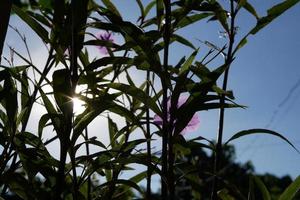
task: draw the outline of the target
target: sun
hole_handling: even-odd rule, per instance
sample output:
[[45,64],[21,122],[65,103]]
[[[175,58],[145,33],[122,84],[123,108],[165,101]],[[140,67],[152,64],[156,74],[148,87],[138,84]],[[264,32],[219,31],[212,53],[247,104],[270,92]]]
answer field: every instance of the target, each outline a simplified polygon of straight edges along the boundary
[[78,115],[84,112],[85,108],[85,102],[76,97],[74,97],[73,99],[72,97],[73,104],[73,108],[75,116],[76,115]]

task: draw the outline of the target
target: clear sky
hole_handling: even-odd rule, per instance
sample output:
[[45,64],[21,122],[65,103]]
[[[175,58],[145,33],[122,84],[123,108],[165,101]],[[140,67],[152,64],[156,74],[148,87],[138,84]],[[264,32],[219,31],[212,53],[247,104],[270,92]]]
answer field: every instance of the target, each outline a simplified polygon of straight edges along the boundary
[[[270,128],[284,135],[300,150],[300,42],[299,38],[300,28],[300,3],[279,17],[263,30],[254,36],[250,37],[247,44],[237,55],[230,72],[228,88],[234,91],[237,103],[248,106],[248,109],[241,109],[227,110],[225,117],[225,140],[238,131],[253,128]],[[300,174],[300,155],[286,143],[279,139],[272,136],[248,136],[235,142],[237,153],[236,160],[242,162],[251,160],[255,167],[256,171],[260,173],[269,172],[280,176],[289,174],[295,177]],[[190,39],[195,45],[200,47],[199,59],[208,51],[197,39],[211,41],[219,45],[225,44],[225,39],[218,37],[220,28],[211,23],[204,22],[179,33]],[[201,135],[211,139],[215,138],[217,130],[218,111],[199,112],[201,123],[199,130],[189,134],[186,138],[192,138]],[[10,23],[26,35],[35,62],[40,64],[44,62],[41,52],[45,52],[45,48],[31,31],[14,16]],[[114,0],[116,4],[126,19],[136,21],[138,14],[138,10],[134,0]],[[281,1],[269,0],[254,0],[250,1],[261,16],[265,15],[267,8]],[[188,56],[191,50],[181,46],[172,46],[170,63],[174,63],[184,55]],[[254,22],[250,15],[242,13],[238,22],[240,35],[246,32]],[[16,39],[16,35],[9,30],[6,43],[25,53],[24,47],[20,45],[20,41]],[[8,57],[9,53],[6,47],[4,54]]]

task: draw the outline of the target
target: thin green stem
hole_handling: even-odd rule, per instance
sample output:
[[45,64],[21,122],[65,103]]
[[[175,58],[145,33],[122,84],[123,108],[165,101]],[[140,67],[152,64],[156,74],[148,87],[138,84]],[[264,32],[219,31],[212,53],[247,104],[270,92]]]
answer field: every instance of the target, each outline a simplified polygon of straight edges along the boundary
[[[91,182],[91,175],[88,175],[87,186],[87,200],[91,200],[91,185],[92,187]],[[86,142],[85,144],[86,148],[86,152],[87,156],[87,158],[90,154],[89,144]],[[88,133],[88,129],[86,126],[85,131],[85,136],[84,134],[85,142],[86,140],[87,142],[89,138]]]
[[[25,114],[24,115],[24,121],[22,122],[21,133],[24,132],[25,132],[30,116],[32,108],[34,103],[39,89],[46,76],[50,70],[51,66],[52,66],[53,62],[51,62],[53,53],[53,48],[51,48],[49,52],[49,55],[46,62],[42,75],[39,80],[36,86],[35,87],[33,92],[28,101],[26,105],[27,109]],[[12,154],[13,159],[10,166],[10,169],[16,169],[18,165],[18,163],[16,163],[18,154],[15,152],[13,153],[14,148],[13,145],[13,136],[12,139],[10,143],[10,150],[8,154],[8,157],[11,157]],[[7,159],[3,165],[4,167],[8,163],[10,159]],[[5,193],[6,191],[7,186],[5,184],[3,191],[1,192]]]
[[12,0],[4,0],[0,1],[0,62],[1,64],[1,60],[4,43],[6,36],[8,26],[10,17],[11,8],[12,4]]
[[[219,127],[218,131],[216,148],[215,152],[214,167],[214,176],[212,188],[212,194],[211,199],[213,200],[217,200],[218,198],[217,194],[219,187],[218,173],[220,168],[222,165],[222,143],[224,126],[225,110],[224,106],[225,102],[225,96],[226,95],[222,94],[220,99],[220,103],[221,109],[220,107],[219,123]],[[227,90],[227,86],[229,74],[230,65],[231,65],[233,59],[233,55],[232,54],[234,42],[235,34],[235,18],[236,14],[234,10],[234,0],[230,0],[231,16],[230,29],[228,33],[229,39],[229,44],[227,56],[225,62],[226,67],[227,65],[227,69],[225,70],[222,88],[225,92]]]
[[165,12],[165,23],[163,35],[164,45],[163,65],[161,77],[161,81],[163,93],[163,97],[162,108],[163,106],[162,115],[162,122],[163,120],[162,129],[162,175],[164,176],[165,180],[163,179],[161,182],[161,191],[162,199],[167,200],[169,200],[168,189],[169,182],[168,163],[168,149],[169,151],[168,147],[169,138],[169,133],[168,110],[168,105],[167,107],[168,95],[167,79],[168,69],[169,48],[170,40],[170,35],[171,35],[170,31],[171,13],[171,9],[170,0],[164,0]]
[[[147,108],[146,113],[146,130],[147,148],[147,157],[148,161],[147,172],[147,178],[146,195],[146,199],[149,200],[151,199],[151,182],[152,170],[150,167],[152,161],[151,156],[151,140],[150,123],[150,112],[149,108]],[[147,71],[147,76],[146,74],[147,84],[146,91],[147,95],[150,95],[150,71]]]

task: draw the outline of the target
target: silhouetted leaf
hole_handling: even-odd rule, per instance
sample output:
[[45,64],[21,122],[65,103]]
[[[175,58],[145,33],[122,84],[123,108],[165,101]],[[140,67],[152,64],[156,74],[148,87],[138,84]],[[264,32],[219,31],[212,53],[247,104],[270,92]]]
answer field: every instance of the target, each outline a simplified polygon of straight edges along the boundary
[[170,39],[171,40],[177,41],[178,42],[182,44],[195,50],[196,50],[195,46],[189,41],[183,37],[179,35],[173,34],[172,35]]
[[116,138],[114,138],[117,132],[118,132],[118,128],[116,123],[114,122],[113,121],[109,116],[108,119],[108,127],[110,142],[110,146],[111,144],[112,148],[116,146],[118,144],[117,140],[114,139]]
[[192,24],[206,18],[207,17],[213,15],[210,13],[201,13],[199,14],[195,14],[190,16],[186,16],[180,20],[176,26],[176,28],[182,28]]
[[137,3],[140,10],[141,16],[142,17],[146,16],[145,15],[144,7],[142,2],[140,1],[142,0],[136,0]]
[[3,175],[2,178],[6,184],[8,184],[10,190],[16,194],[23,199],[26,200],[34,199],[33,190],[33,189],[25,178],[20,174],[18,173],[7,173]]
[[268,12],[267,16],[263,17],[258,20],[257,25],[249,32],[254,35],[255,34],[271,22],[276,18],[282,14],[287,10],[299,2],[300,0],[286,0],[274,6],[268,10]]
[[121,17],[121,15],[118,10],[110,0],[102,0],[102,1],[109,10],[110,11],[112,12],[116,15],[120,17]]
[[280,134],[274,131],[266,129],[251,129],[247,130],[244,130],[239,132],[235,134],[228,140],[227,140],[225,144],[227,144],[232,141],[239,138],[247,135],[258,134],[268,134],[276,136],[280,138],[286,142],[292,147],[299,153],[300,153],[298,149],[286,138]]
[[218,190],[218,194],[217,192],[219,198],[223,200],[235,200],[229,193],[228,195],[228,190],[227,189],[223,189],[219,191]]
[[259,189],[262,194],[263,200],[271,200],[271,197],[269,192],[265,185],[260,179],[259,177],[255,176],[251,176],[251,177],[255,183],[256,185]]
[[241,7],[242,7],[255,17],[257,19],[259,19],[259,17],[256,11],[252,5],[246,0],[236,0],[234,1],[238,2],[238,6]]
[[188,71],[194,60],[198,52],[198,50],[195,50],[185,62],[180,69],[179,75],[181,75],[187,71]]
[[290,200],[294,199],[294,197],[296,194],[300,189],[300,176],[298,176],[285,190],[281,195],[280,194],[279,200]]
[[115,180],[109,181],[99,186],[100,187],[101,187],[111,184],[115,184],[113,185],[119,184],[123,185],[128,186],[131,188],[136,189],[143,197],[144,193],[143,191],[135,182],[128,180],[122,179],[119,179]]
[[54,71],[52,76],[53,78],[53,87],[54,97],[58,106],[68,122],[73,112],[73,102],[72,97],[73,99],[71,80],[70,71],[66,69],[62,69]]
[[144,17],[146,17],[151,9],[153,8],[156,3],[156,0],[154,0],[150,2],[145,8],[144,13]]
[[48,43],[49,41],[48,35],[48,31],[29,15],[21,9],[14,5],[13,4],[12,9],[24,22],[25,22],[33,29],[35,33],[39,35],[39,36],[44,42]]
[[52,123],[56,132],[58,133],[62,130],[60,130],[61,126],[59,118],[59,113],[58,113],[53,105],[47,96],[41,88],[40,87],[39,91],[43,100],[44,104],[45,107],[48,113],[51,118]]
[[43,115],[42,116],[39,121],[38,130],[38,134],[39,138],[42,138],[42,134],[43,130],[45,127],[48,121],[51,120],[50,114],[47,113]]
[[128,94],[129,95],[144,103],[147,106],[154,112],[159,115],[161,115],[161,112],[155,101],[142,90],[138,88],[133,86],[120,83],[111,83],[106,85],[108,86],[108,87],[116,89]]

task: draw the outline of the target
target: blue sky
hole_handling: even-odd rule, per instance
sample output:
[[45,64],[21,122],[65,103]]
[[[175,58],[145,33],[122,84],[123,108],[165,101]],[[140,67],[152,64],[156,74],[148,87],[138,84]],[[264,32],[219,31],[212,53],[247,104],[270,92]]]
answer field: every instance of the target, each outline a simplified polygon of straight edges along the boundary
[[[300,28],[299,22],[300,18],[300,3],[279,17],[259,33],[249,38],[248,43],[238,54],[231,68],[228,88],[234,91],[237,103],[248,106],[247,109],[226,110],[225,121],[225,140],[238,131],[253,128],[270,128],[284,135],[300,150],[300,84],[296,85],[300,78],[300,42],[299,38]],[[295,177],[300,175],[300,155],[286,143],[279,139],[272,136],[263,136],[249,136],[234,142],[237,153],[237,161],[242,162],[251,160],[255,167],[256,171],[260,173],[269,172],[280,176],[289,174]],[[218,37],[220,28],[211,23],[203,22],[179,33],[190,39],[195,45],[200,47],[199,58],[205,54],[207,50],[205,46],[196,39],[211,41],[219,45],[226,43],[225,39]],[[186,136],[192,138],[201,135],[211,139],[215,138],[217,130],[218,111],[199,112],[201,123],[199,130]],[[36,63],[44,63],[42,52],[47,52],[39,40],[25,25],[19,22],[17,18],[13,17],[10,24],[18,27],[21,32],[25,34],[30,45]],[[136,21],[138,14],[138,9],[134,1],[114,0],[116,4],[126,19]],[[170,63],[174,63],[184,55],[188,56],[192,51],[182,46],[172,46]],[[238,22],[240,35],[246,32],[255,21],[248,14],[242,13]],[[264,15],[267,8],[281,1],[267,0],[263,1],[255,0],[251,1],[261,17]],[[21,51],[25,52],[15,34],[9,31],[6,42]],[[4,55],[9,55],[6,47]],[[34,115],[33,122],[39,117]]]

